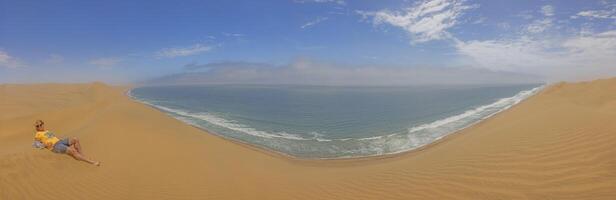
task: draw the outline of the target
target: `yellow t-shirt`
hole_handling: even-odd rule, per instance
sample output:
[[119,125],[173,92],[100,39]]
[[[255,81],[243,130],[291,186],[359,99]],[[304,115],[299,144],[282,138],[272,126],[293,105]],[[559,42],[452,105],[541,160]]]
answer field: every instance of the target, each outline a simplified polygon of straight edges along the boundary
[[46,130],[44,131],[37,131],[35,137],[35,139],[39,141],[45,145],[46,147],[47,148],[51,150],[53,147],[60,139],[59,139],[53,135],[54,134]]

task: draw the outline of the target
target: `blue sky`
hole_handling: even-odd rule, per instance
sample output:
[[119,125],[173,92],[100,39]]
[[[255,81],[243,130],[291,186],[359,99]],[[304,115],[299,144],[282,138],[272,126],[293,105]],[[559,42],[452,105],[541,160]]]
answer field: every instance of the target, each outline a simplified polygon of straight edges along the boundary
[[[197,65],[226,77],[228,82],[234,82],[230,77],[255,80],[254,76],[270,79],[287,75],[290,69],[297,76],[310,80],[322,80],[330,74],[365,77],[369,80],[388,79],[388,74],[407,73],[411,79],[416,69],[427,70],[433,69],[435,74],[467,69],[477,73],[501,73],[529,74],[549,81],[590,79],[616,75],[616,1],[483,1],[465,0],[386,1],[304,0],[272,1],[57,1],[12,1],[0,0],[0,82],[78,82],[99,80],[115,83],[127,83],[170,74],[190,72],[186,65]],[[250,64],[237,67],[238,63]]]

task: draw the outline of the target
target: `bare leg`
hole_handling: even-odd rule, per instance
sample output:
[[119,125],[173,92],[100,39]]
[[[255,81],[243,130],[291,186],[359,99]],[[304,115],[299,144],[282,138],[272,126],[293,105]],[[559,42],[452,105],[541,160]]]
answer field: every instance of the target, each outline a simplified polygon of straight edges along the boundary
[[100,162],[91,160],[87,158],[76,150],[73,146],[72,146],[68,148],[66,154],[70,155],[71,156],[77,160],[84,161],[94,165],[99,166],[100,164]]
[[80,153],[81,154],[83,154],[82,149],[80,145],[79,139],[75,137],[73,137],[69,139],[69,145],[74,147],[76,151]]

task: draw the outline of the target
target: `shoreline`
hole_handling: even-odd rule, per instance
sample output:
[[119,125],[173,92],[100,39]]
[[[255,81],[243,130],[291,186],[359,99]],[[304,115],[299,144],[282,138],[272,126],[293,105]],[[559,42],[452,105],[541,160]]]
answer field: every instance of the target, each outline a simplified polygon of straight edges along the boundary
[[[67,191],[53,194],[52,199],[133,199],[137,200],[156,199],[294,199],[301,200],[324,199],[536,199],[610,199],[616,195],[616,157],[616,124],[612,123],[616,114],[616,78],[589,82],[554,84],[504,111],[422,147],[402,153],[375,157],[329,160],[309,160],[293,158],[247,144],[236,142],[190,125],[125,96],[128,87],[112,86],[101,84],[64,84],[2,85],[0,92],[0,110],[6,111],[0,118],[0,199],[50,199],[48,191]],[[32,148],[32,122],[38,119],[44,120],[49,129],[61,137],[78,137],[86,155],[102,162],[101,168],[77,161],[69,156]]]
[[[169,115],[167,112],[147,102],[144,102],[131,95],[131,91],[137,86],[128,86],[124,94],[130,100],[144,105],[157,111],[173,119],[197,129],[205,134],[209,134],[230,142],[260,153],[294,162],[318,164],[316,163],[326,163],[369,162],[375,160],[380,160],[393,159],[418,153],[441,143],[446,142],[445,140],[453,139],[452,136],[461,134],[467,130],[480,125],[495,117],[504,113],[534,97],[554,86],[558,84],[543,84],[533,88],[519,92],[537,90],[533,94],[501,110],[491,114],[479,120],[444,135],[430,142],[414,148],[401,151],[375,155],[348,157],[320,158],[306,158],[298,157],[245,141],[225,136],[219,133],[207,129],[181,120]],[[447,119],[447,117],[436,121]],[[427,125],[434,122],[426,123]],[[511,97],[503,97],[507,99]],[[487,105],[495,103],[493,102]]]

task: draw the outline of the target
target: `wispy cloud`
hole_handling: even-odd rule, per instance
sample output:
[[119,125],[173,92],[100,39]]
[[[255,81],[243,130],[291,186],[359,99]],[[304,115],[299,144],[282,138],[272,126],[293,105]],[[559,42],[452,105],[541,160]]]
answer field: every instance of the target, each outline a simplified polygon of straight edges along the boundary
[[[470,60],[470,65],[496,71],[508,71],[541,75],[553,81],[560,80],[576,80],[600,77],[616,76],[616,55],[616,30],[597,32],[590,31],[569,26],[556,25],[556,8],[546,4],[533,13],[540,13],[540,16],[524,17],[527,19],[536,18],[527,24],[514,25],[504,22],[498,25],[506,29],[520,30],[494,39],[472,40],[464,40],[447,31],[463,20],[459,17],[467,10],[476,7],[475,5],[466,5],[464,1],[446,0],[423,1],[401,11],[394,11],[384,10],[376,12],[359,12],[366,17],[371,17],[374,24],[388,24],[406,31],[411,37],[411,43],[415,43],[446,39],[453,41],[455,50],[459,56]],[[601,11],[587,11],[579,12],[576,16],[581,16],[606,19],[612,17],[616,11],[605,10]]]
[[554,17],[555,9],[553,6],[549,5],[543,5],[539,10],[539,12],[544,16],[540,17],[536,17],[538,18],[534,20],[531,23],[524,26],[524,31],[528,34],[537,34],[542,33],[552,28],[554,24]]
[[576,19],[577,18],[582,17],[594,19],[616,19],[616,8],[614,8],[610,10],[587,10],[579,12],[576,15],[572,16],[570,17]]
[[555,14],[555,10],[553,6],[551,5],[544,5],[543,7],[542,5],[540,12],[541,10],[541,13],[545,16],[553,16]]
[[[545,75],[549,80],[576,80],[612,76],[616,75],[616,66],[613,65],[616,61],[616,31],[593,32],[582,28],[573,34],[563,34],[560,28],[554,25],[554,6],[544,6],[539,9],[544,17],[533,21],[523,26],[523,31],[513,37],[498,39],[484,40],[456,41],[456,48],[459,54],[471,58],[477,66],[494,70],[513,71]],[[576,16],[591,16],[585,11],[577,14]],[[565,27],[572,31],[573,27]],[[553,34],[558,32],[562,34]]]
[[545,18],[543,19],[539,19],[535,20],[531,23],[527,25],[526,24],[525,30],[526,32],[534,34],[539,33],[541,33],[551,28],[553,24],[553,19],[549,18]]
[[199,43],[189,46],[185,47],[181,47],[167,48],[161,50],[156,53],[156,57],[161,58],[171,58],[187,56],[195,55],[207,52],[213,49],[213,46],[208,45]]
[[344,0],[294,0],[294,2],[299,3],[333,3],[341,5],[346,5],[346,1]]
[[94,65],[100,68],[110,68],[115,66],[119,63],[122,62],[122,59],[118,58],[108,57],[104,58],[97,58],[93,59],[88,62],[89,64]]
[[230,37],[244,37],[245,35],[246,34],[236,33],[230,33],[225,32],[221,33],[225,36]]
[[299,28],[304,29],[311,27],[328,19],[327,17],[317,17],[317,18],[304,24]]
[[2,50],[0,50],[0,67],[11,68],[17,68],[25,66],[14,57],[10,55],[6,52]]
[[459,42],[456,46],[460,54],[472,58],[479,66],[494,70],[514,71],[537,74],[543,74],[552,80],[584,79],[600,77],[616,76],[616,55],[616,31],[607,31],[605,32],[575,35],[554,39],[550,39],[522,36],[516,39],[508,39]]
[[467,5],[464,0],[427,0],[416,3],[411,6],[400,11],[383,10],[374,12],[357,11],[365,17],[372,17],[372,21],[375,25],[386,24],[401,28],[407,32],[411,38],[411,43],[420,43],[435,40],[439,40],[451,38],[451,34],[447,31],[459,23],[458,18],[467,10],[478,7],[475,5]]

